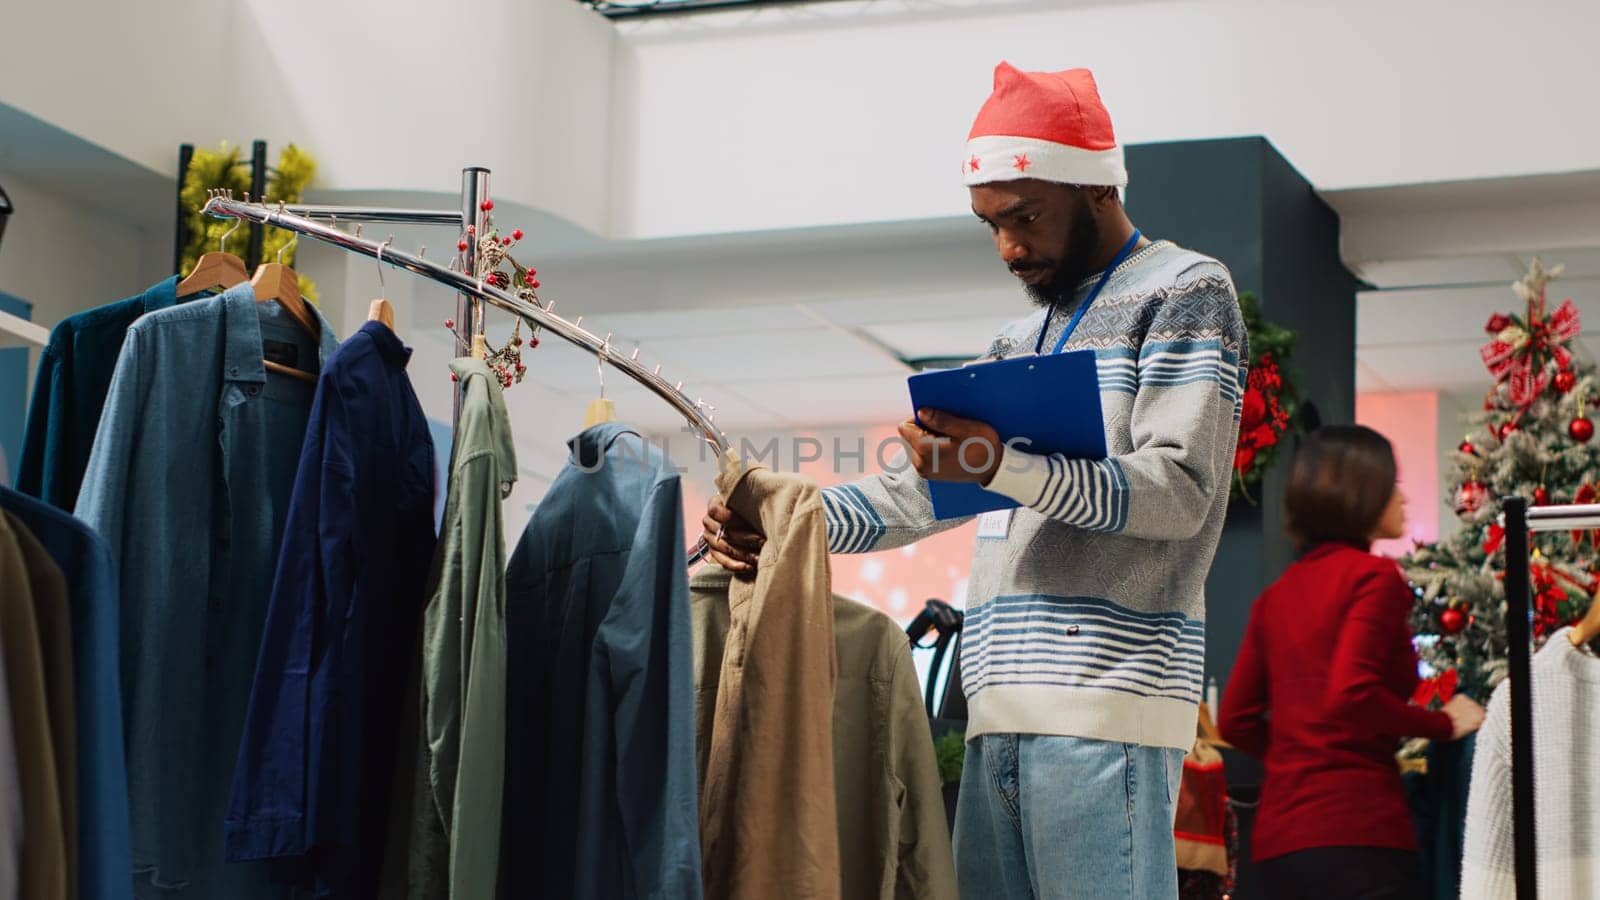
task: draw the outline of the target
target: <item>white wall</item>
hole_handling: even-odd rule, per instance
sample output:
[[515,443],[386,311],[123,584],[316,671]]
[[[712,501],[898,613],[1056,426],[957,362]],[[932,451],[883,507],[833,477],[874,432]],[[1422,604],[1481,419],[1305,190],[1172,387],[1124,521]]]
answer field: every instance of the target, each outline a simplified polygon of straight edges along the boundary
[[169,171],[176,142],[254,139],[302,142],[322,163],[321,189],[454,192],[457,169],[475,162],[496,169],[496,193],[611,238],[650,237],[962,215],[967,201],[955,173],[960,146],[998,59],[1036,68],[1094,67],[1124,143],[1265,133],[1321,189],[1586,169],[1600,164],[1600,119],[1588,114],[1600,64],[1590,45],[1600,17],[1593,0],[1448,0],[1312,2],[1305,0],[914,0],[787,5],[761,11],[665,19],[619,28],[571,0],[469,0],[452,6],[408,0],[114,3],[67,0],[0,6],[0,102],[19,107],[159,173]]
[[171,171],[178,142],[266,139],[275,147],[294,140],[319,160],[319,188],[335,191],[372,189],[458,192],[460,167],[483,164],[497,170],[496,190],[596,232],[608,231],[610,65],[615,32],[608,22],[576,3],[478,0],[451,5],[410,0],[327,2],[307,0],[254,0],[225,4],[186,0],[140,5],[71,0],[57,3],[8,3],[0,7],[0,31],[6,42],[0,61],[0,100],[159,172]]
[[1591,47],[1600,9],[1592,0],[1447,0],[1308,2],[1304,0],[1109,0],[1063,3],[961,0],[939,3],[843,3],[641,23],[624,30],[635,83],[618,98],[619,145],[637,151],[621,173],[632,189],[618,194],[617,233],[644,236],[964,214],[967,201],[956,172],[960,148],[998,60],[1039,69],[1093,67],[1123,143],[1266,134],[1320,189],[1592,168],[1600,162],[1600,120],[1588,114],[1600,64]]
[[[170,231],[119,219],[113,209],[88,207],[30,183],[5,170],[0,170],[0,181],[15,207],[0,245],[0,289],[35,304],[32,319],[48,329],[72,313],[139,293],[169,272],[173,249]],[[30,383],[37,361],[37,352],[30,354]]]

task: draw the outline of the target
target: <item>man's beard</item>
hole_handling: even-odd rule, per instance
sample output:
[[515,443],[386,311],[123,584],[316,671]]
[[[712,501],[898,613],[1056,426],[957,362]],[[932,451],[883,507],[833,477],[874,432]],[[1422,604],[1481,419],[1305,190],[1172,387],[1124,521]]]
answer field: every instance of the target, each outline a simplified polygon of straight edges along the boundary
[[1071,307],[1079,284],[1091,273],[1092,260],[1100,244],[1101,230],[1086,201],[1077,212],[1061,257],[1061,261],[1050,280],[1036,285],[1025,285],[1026,294],[1040,307]]

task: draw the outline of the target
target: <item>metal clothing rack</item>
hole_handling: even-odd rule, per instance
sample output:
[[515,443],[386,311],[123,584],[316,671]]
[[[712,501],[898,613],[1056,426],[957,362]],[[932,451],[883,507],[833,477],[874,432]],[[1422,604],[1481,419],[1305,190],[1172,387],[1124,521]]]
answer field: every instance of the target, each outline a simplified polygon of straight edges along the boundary
[[[553,313],[554,301],[541,304],[526,301],[475,276],[477,240],[465,240],[468,249],[457,254],[460,271],[316,220],[451,225],[464,236],[469,223],[475,236],[484,234],[488,214],[483,202],[489,198],[489,169],[471,166],[463,170],[460,211],[309,205],[270,205],[241,201],[225,195],[212,197],[202,211],[212,216],[234,218],[290,230],[403,269],[457,291],[457,313],[454,327],[457,357],[468,355],[475,335],[484,335],[486,303],[504,310],[587,351],[651,391],[677,410],[722,459],[731,451],[726,435],[715,425],[712,405],[683,393],[682,382],[670,383],[660,375],[660,365],[650,368],[638,360],[639,349],[625,356],[611,346],[609,333],[604,338],[581,327],[582,316],[571,322]],[[708,550],[703,536],[690,551],[689,564],[697,563]],[[455,416],[459,416],[461,391],[455,395]]]
[[1512,497],[1504,501],[1503,512],[1507,558],[1504,584],[1507,606],[1506,612],[1510,689],[1512,797],[1516,897],[1520,900],[1537,900],[1533,719],[1531,689],[1531,636],[1530,539],[1532,533],[1600,528],[1600,504],[1529,507],[1526,498]]

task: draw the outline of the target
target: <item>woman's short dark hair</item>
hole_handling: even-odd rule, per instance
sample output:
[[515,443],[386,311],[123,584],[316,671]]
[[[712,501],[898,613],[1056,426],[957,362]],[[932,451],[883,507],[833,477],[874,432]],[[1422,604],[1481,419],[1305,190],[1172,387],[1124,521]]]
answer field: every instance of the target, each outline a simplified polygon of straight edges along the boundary
[[1319,428],[1307,437],[1294,456],[1284,503],[1287,532],[1302,549],[1330,541],[1368,543],[1396,488],[1396,465],[1391,443],[1379,433],[1367,427],[1355,425],[1332,425]]

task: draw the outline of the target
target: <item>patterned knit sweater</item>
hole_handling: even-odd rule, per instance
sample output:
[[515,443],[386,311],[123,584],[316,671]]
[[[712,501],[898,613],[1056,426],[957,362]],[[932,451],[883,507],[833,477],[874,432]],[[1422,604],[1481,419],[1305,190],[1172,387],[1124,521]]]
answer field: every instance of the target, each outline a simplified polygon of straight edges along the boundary
[[[1072,460],[1006,448],[990,489],[1019,501],[1004,537],[979,537],[971,569],[962,656],[963,684],[969,700],[968,738],[989,733],[1052,734],[1182,749],[1192,747],[1204,662],[1204,584],[1223,525],[1247,363],[1244,330],[1230,275],[1219,262],[1167,242],[1153,242],[1119,265],[1063,349],[1096,352],[1108,456],[1105,460]],[[925,479],[905,468],[824,490],[831,552],[869,552],[905,545],[966,521],[934,519]],[[990,346],[986,359],[1031,354],[1046,314],[1042,310],[1003,329]],[[1043,345],[1051,348],[1070,316],[1057,314]],[[1086,297],[1098,274],[1078,287],[1077,303]]]
[[[1566,900],[1596,900],[1600,892],[1600,739],[1600,658],[1571,644],[1568,628],[1553,633],[1532,660],[1531,683],[1534,743],[1536,865],[1539,897]],[[1461,882],[1462,900],[1512,900],[1516,895],[1513,839],[1509,680],[1495,688],[1475,744],[1469,793]]]

